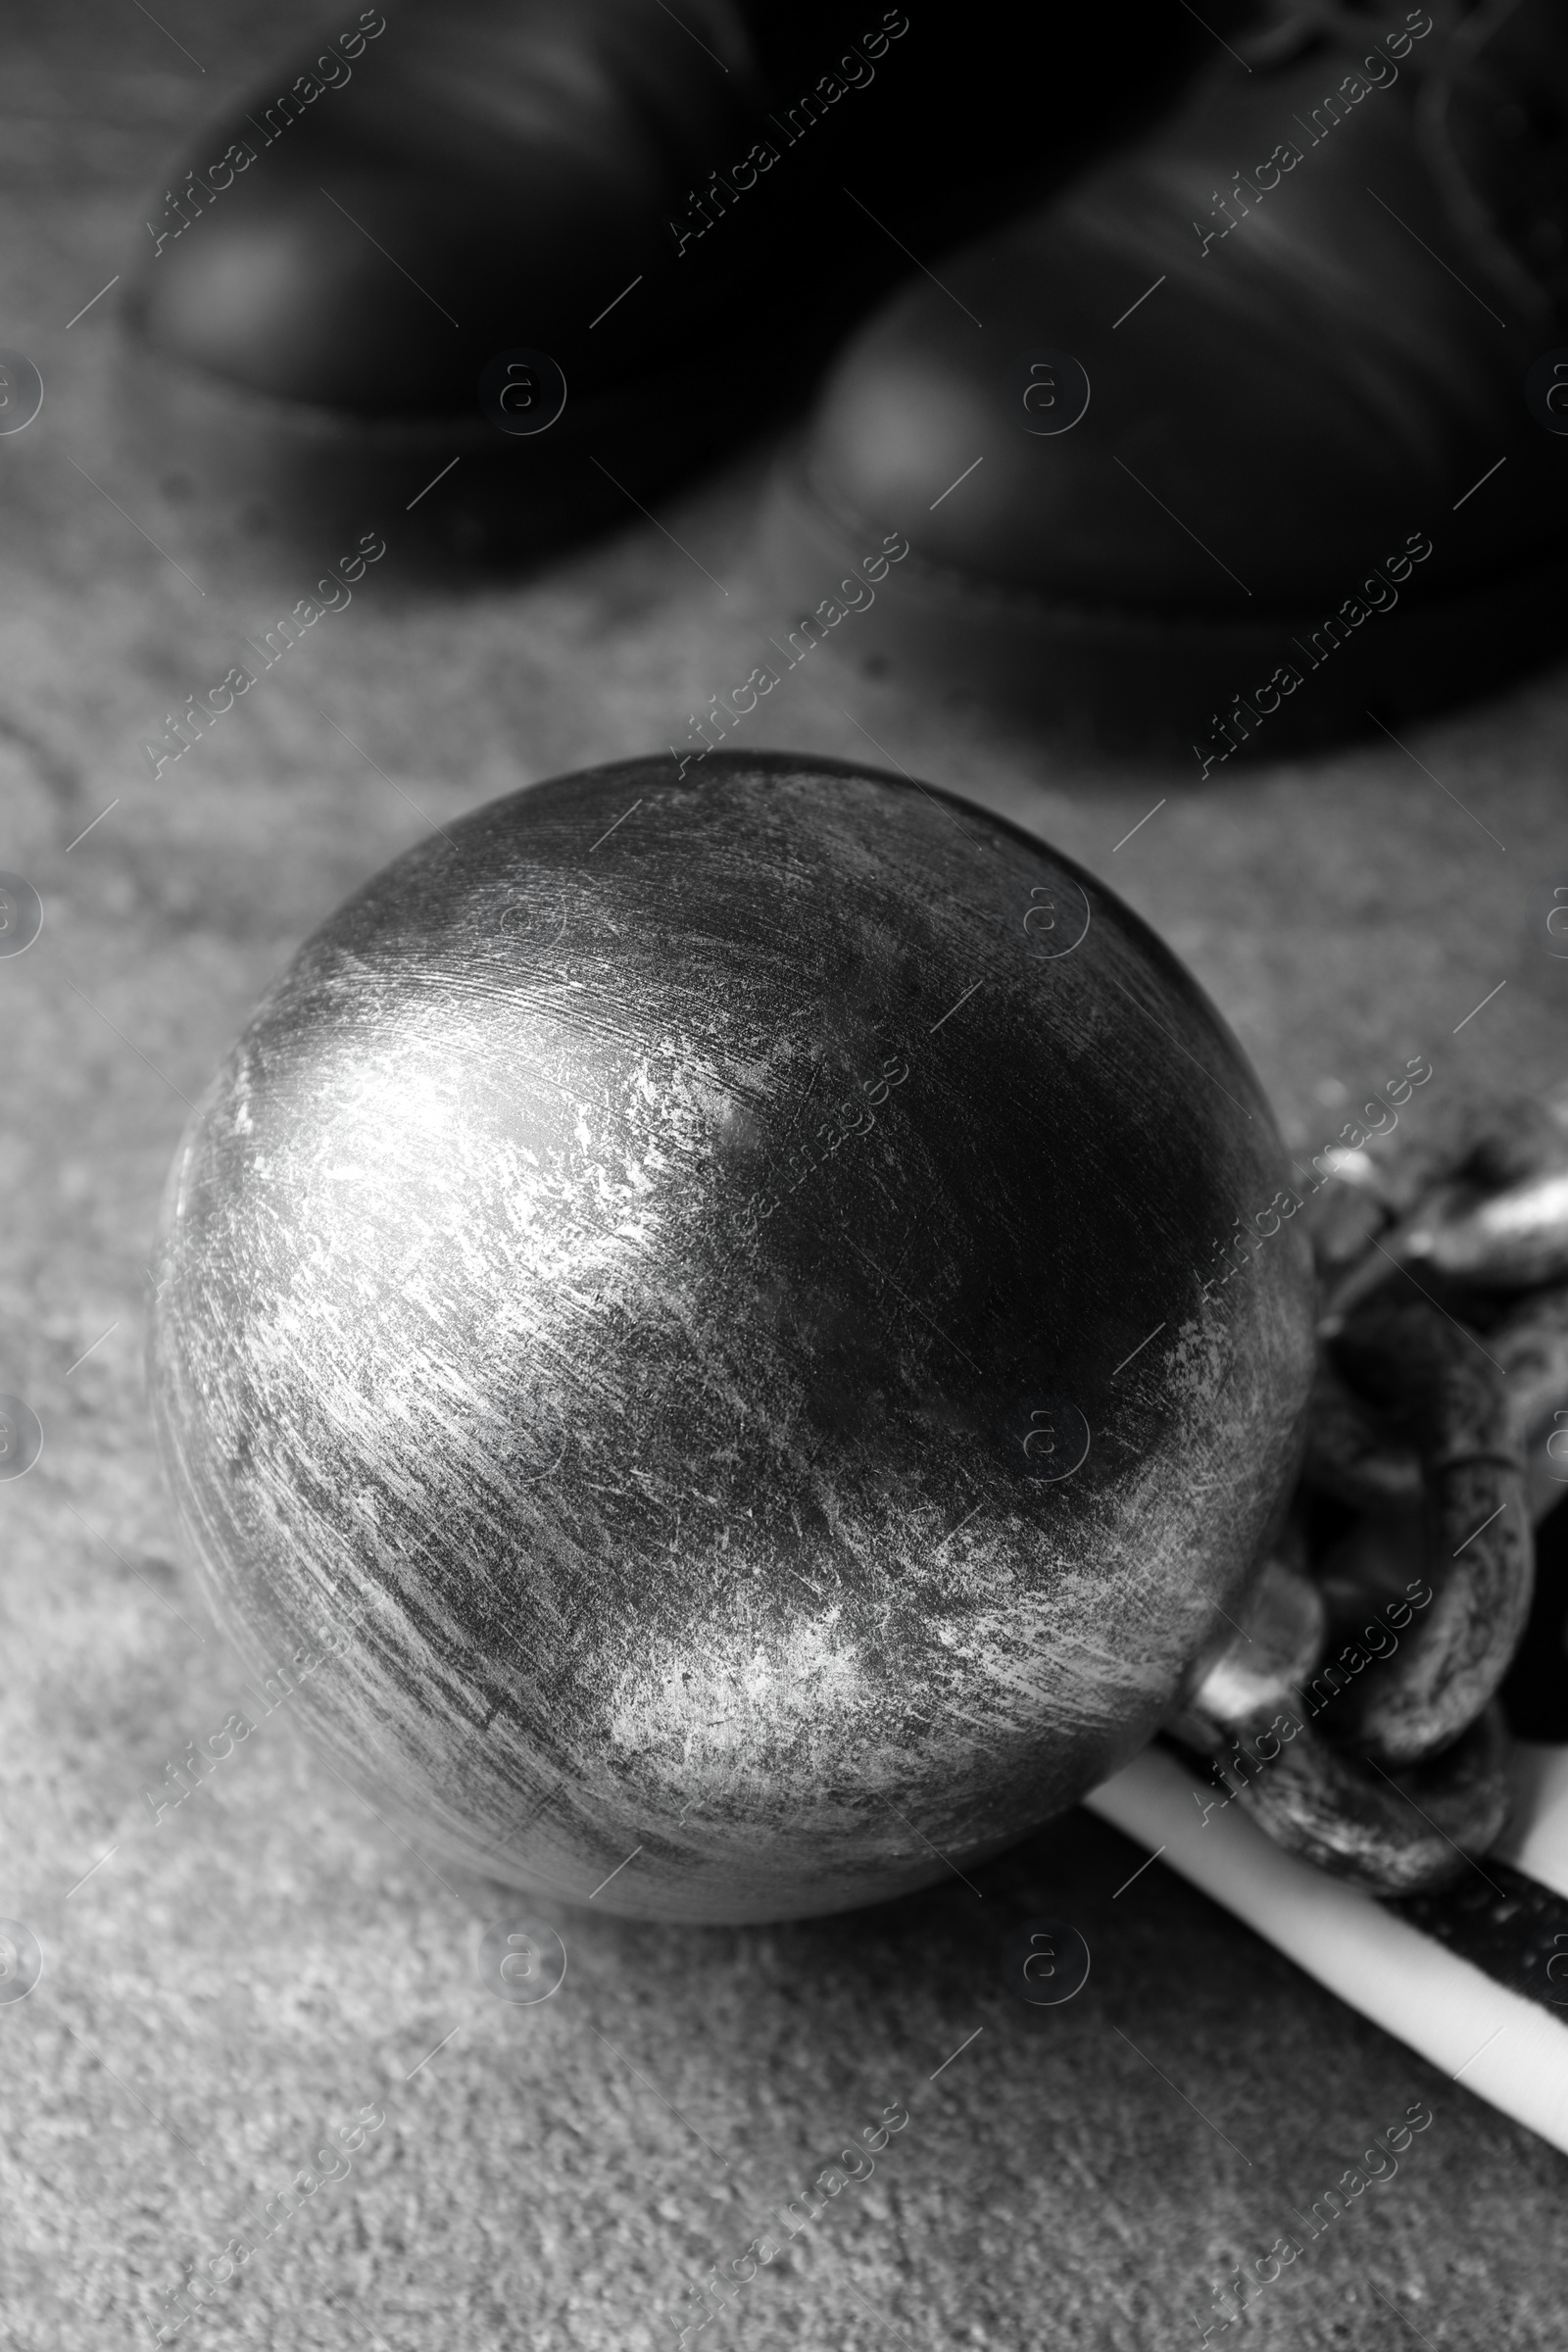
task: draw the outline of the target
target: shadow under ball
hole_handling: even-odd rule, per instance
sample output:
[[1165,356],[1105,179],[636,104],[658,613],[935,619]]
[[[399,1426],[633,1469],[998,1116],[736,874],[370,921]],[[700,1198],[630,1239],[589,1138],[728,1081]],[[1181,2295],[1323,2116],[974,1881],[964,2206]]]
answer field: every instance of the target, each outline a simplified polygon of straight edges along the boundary
[[151,1350],[159,1442],[219,1612],[257,1674],[284,1673],[300,1722],[388,1819],[492,1878],[647,1917],[738,1922],[827,1912],[897,1894],[970,1866],[1074,1801],[1141,1746],[1228,1632],[1295,1470],[1312,1358],[1310,1263],[1298,1224],[1221,1261],[1236,1225],[1269,1227],[1284,1155],[1258,1082],[1198,986],[1144,923],[1083,870],[985,811],[872,770],[775,754],[621,762],[497,800],[387,866],[302,948],[201,1102],[170,1175]]

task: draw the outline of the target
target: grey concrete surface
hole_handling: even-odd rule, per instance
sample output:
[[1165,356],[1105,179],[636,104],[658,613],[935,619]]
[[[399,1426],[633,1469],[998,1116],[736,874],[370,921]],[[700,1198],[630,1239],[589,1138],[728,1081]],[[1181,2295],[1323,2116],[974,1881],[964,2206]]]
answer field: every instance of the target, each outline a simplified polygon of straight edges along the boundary
[[[399,572],[396,516],[379,570],[184,761],[154,783],[137,748],[172,704],[219,679],[279,609],[275,587],[236,565],[208,575],[161,485],[121,459],[113,297],[66,324],[125,261],[169,149],[312,14],[170,0],[160,12],[69,0],[4,28],[0,339],[42,368],[44,413],[0,447],[0,863],[42,893],[43,935],[0,971],[0,1389],[28,1398],[46,1433],[37,1467],[0,1490],[0,1910],[38,1936],[45,1973],[26,2000],[0,2004],[0,2322],[19,2352],[150,2343],[183,2265],[217,2252],[365,2105],[386,2119],[181,2331],[184,2343],[392,2352],[633,2352],[677,2341],[668,2311],[891,2101],[911,2117],[875,2165],[699,2339],[751,2352],[948,2345],[1023,2352],[1197,2344],[1212,2293],[1417,2097],[1436,2115],[1403,2163],[1259,2300],[1239,2335],[1262,2347],[1549,2346],[1561,2341],[1563,2161],[1343,2007],[1156,1864],[1120,1892],[1142,1854],[1081,1814],[1052,1827],[979,1877],[872,1913],[772,1930],[673,1932],[546,1905],[571,1955],[562,1991],[541,2008],[503,2006],[477,1981],[477,1936],[519,1901],[408,1847],[302,1746],[282,1708],[158,1825],[143,1795],[182,1748],[245,1706],[238,1667],[190,1586],[151,1447],[140,1361],[157,1194],[187,1108],[263,986],[340,895],[427,829],[522,781],[667,743],[694,703],[744,673],[770,618],[747,566],[759,454],[660,510],[695,562],[642,520],[526,584],[433,595]],[[1436,1064],[1430,1102],[1495,1079],[1541,1086],[1568,1076],[1567,973],[1526,936],[1529,888],[1567,861],[1568,676],[1550,677],[1393,743],[1214,781],[1087,764],[904,699],[824,649],[769,700],[753,741],[893,760],[1019,816],[1113,881],[1192,963],[1252,1053],[1298,1146],[1320,1147],[1370,1084],[1419,1050]],[[1004,1934],[1038,1913],[1076,1923],[1095,1954],[1089,1986],[1063,2009],[1026,2011],[1000,1984]]]

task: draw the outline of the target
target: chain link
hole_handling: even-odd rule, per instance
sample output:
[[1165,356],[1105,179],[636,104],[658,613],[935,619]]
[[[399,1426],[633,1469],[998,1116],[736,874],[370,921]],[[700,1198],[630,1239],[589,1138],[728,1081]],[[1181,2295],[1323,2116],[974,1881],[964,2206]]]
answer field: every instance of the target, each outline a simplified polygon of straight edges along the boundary
[[1393,1152],[1387,1146],[1333,1154],[1331,1178],[1305,1206],[1320,1287],[1319,1351],[1302,1472],[1279,1551],[1260,1569],[1235,1639],[1212,1660],[1169,1731],[1212,1759],[1217,1803],[1240,1802],[1278,1842],[1381,1894],[1441,1886],[1500,1836],[1510,1805],[1510,1743],[1496,1696],[1528,1619],[1534,1583],[1534,1522],[1568,1495],[1568,1105],[1528,1100],[1470,1112],[1444,1145]]

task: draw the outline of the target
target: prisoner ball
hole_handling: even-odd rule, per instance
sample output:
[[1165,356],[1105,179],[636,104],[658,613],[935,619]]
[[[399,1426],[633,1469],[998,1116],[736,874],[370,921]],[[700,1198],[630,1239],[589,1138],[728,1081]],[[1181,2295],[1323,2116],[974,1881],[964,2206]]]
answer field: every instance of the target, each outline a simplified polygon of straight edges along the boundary
[[[1012,823],[889,774],[815,758],[636,760],[545,783],[484,806],[375,874],[297,954],[199,1103],[169,1180],[151,1371],[161,1447],[216,1607],[256,1670],[291,1678],[295,1718],[391,1823],[496,1880],[642,1916],[736,1922],[834,1911],[972,1870],[1127,1761],[1226,1636],[1295,1470],[1311,1361],[1311,1269],[1295,1221],[1221,1264],[1219,1247],[1265,1212],[1284,1181],[1282,1147],[1259,1085],[1214,1007],[1156,936],[1096,879]],[[1041,908],[1072,911],[1070,953],[1041,954]]]

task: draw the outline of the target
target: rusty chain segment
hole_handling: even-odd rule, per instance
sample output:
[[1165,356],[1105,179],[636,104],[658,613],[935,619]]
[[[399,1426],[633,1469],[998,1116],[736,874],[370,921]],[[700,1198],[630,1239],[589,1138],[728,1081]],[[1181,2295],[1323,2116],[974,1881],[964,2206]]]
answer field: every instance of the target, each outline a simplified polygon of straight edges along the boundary
[[1263,1565],[1237,1632],[1166,1728],[1212,1760],[1215,1806],[1237,1801],[1280,1843],[1379,1894],[1407,1893],[1450,1881],[1501,1835],[1510,1803],[1510,1740],[1495,1696],[1528,1620],[1534,1581],[1534,1523],[1568,1495],[1568,1105],[1523,1101],[1472,1113],[1446,1145],[1384,1157],[1365,1152],[1334,1153],[1335,1173],[1304,1206],[1320,1282],[1319,1357],[1301,1480],[1276,1555]]

